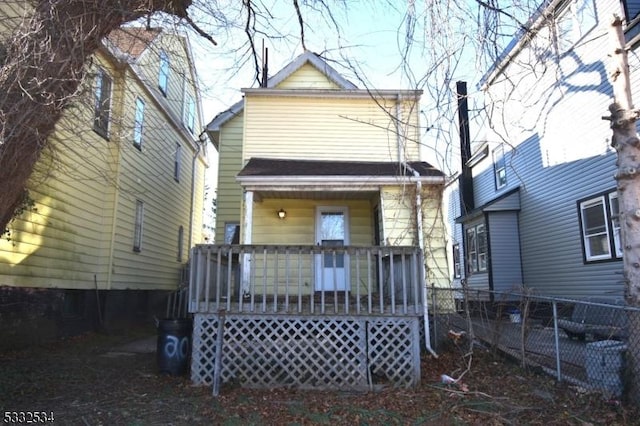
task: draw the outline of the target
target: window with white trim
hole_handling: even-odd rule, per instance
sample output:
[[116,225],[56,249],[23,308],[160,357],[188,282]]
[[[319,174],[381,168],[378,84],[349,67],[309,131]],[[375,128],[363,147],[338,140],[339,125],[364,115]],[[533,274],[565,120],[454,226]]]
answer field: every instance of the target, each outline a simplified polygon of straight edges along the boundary
[[158,78],[158,86],[161,91],[165,97],[167,96],[168,84],[170,65],[169,58],[167,54],[164,50],[161,50],[159,55],[160,59],[159,71]]
[[134,227],[133,246],[133,251],[140,252],[142,248],[143,223],[144,219],[144,203],[140,200],[136,200],[136,206]]
[[453,261],[453,268],[454,278],[461,278],[461,273],[462,273],[461,269],[460,254],[460,248],[459,244],[454,244],[453,247],[453,257],[452,255]]
[[494,166],[495,186],[497,190],[505,187],[507,183],[506,164],[504,153],[504,147],[501,143],[499,146],[492,151]]
[[235,222],[226,222],[224,230],[224,244],[239,244],[240,228],[239,223]]
[[183,122],[186,128],[194,135],[195,123],[196,109],[196,105],[194,97],[190,93],[185,93],[185,97],[184,112]]
[[618,216],[619,210],[617,192],[613,191],[586,199],[578,202],[584,257],[585,262],[590,262],[622,258],[622,248],[620,238],[620,226]]
[[621,242],[620,232],[619,211],[618,195],[616,190],[616,192],[609,193],[609,208],[611,219],[612,228],[614,240],[614,245],[616,257],[622,258],[623,254]]
[[174,179],[179,182],[180,173],[181,167],[181,153],[182,149],[180,144],[176,144],[176,149],[174,157]]
[[134,146],[141,150],[142,141],[143,137],[144,117],[145,103],[141,98],[137,98],[136,103],[134,123],[133,140]]
[[181,262],[183,258],[183,249],[184,231],[184,227],[181,225],[178,230],[178,239],[177,244],[178,242],[177,251],[177,259],[180,263]]
[[621,0],[624,8],[625,20],[625,25],[624,32],[626,41],[631,43],[636,50],[637,48],[638,35],[640,34],[640,1],[636,0]]
[[597,18],[594,0],[568,0],[560,4],[555,11],[554,15],[553,36],[553,44],[558,55],[564,54],[573,48],[573,46],[597,25]]
[[105,138],[108,138],[109,125],[110,119],[112,79],[101,67],[96,74],[94,93],[94,121],[93,130]]
[[467,251],[466,255],[467,271],[469,274],[483,272],[487,272],[487,265],[488,249],[485,223],[477,223],[466,228],[466,242],[465,247]]

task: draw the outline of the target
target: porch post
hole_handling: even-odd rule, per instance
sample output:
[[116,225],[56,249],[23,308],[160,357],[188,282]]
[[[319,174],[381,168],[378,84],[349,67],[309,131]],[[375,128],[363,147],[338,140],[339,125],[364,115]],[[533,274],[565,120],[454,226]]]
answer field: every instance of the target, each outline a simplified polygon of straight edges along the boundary
[[[242,244],[247,245],[252,244],[252,227],[253,205],[254,192],[247,190],[244,194],[244,206],[243,231],[243,237]],[[245,295],[250,294],[250,253],[243,254],[241,276],[242,294]]]

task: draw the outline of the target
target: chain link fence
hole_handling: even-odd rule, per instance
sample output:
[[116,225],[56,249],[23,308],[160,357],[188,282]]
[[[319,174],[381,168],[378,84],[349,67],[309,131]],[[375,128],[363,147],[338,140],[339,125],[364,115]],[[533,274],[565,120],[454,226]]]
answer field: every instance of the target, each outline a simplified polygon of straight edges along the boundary
[[640,317],[640,308],[625,306],[623,299],[609,298],[591,298],[587,300],[576,300],[536,296],[525,289],[512,293],[469,290],[463,288],[453,289],[431,288],[429,304],[432,317],[432,333],[434,350],[442,350],[453,342],[459,344],[461,340],[486,346],[493,351],[502,353],[517,359],[523,367],[536,367],[556,377],[558,381],[566,381],[588,389],[600,391],[613,398],[620,398],[633,375],[628,371],[630,358],[639,359],[640,341],[629,332]]

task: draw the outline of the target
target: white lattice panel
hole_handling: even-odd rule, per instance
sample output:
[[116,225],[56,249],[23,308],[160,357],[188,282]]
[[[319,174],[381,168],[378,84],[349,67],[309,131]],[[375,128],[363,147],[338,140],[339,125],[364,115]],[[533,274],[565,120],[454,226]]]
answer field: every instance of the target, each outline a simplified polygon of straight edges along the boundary
[[416,319],[376,319],[368,322],[368,356],[371,372],[373,378],[392,383],[399,386],[415,386],[419,385],[420,373],[419,324]]
[[[419,375],[419,353],[416,361],[414,352],[417,347],[418,322],[405,319],[399,320],[398,325],[393,320],[377,321],[372,324],[366,316],[358,318],[260,315],[227,315],[225,319],[221,374],[222,382],[233,381],[248,387],[270,387],[283,386],[322,389],[361,389],[369,386],[370,368],[377,375],[383,374],[393,384],[408,386],[417,383]],[[195,384],[209,384],[213,382],[218,315],[210,314],[195,314],[191,376]],[[391,362],[394,357],[398,357],[400,361]],[[398,348],[387,348],[396,344]],[[394,371],[399,367],[404,371]]]

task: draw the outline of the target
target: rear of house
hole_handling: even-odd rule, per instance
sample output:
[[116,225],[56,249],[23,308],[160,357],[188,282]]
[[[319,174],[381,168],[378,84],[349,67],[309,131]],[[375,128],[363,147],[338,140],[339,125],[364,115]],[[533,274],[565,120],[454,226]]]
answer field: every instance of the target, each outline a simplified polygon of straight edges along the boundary
[[196,313],[192,378],[196,383],[214,380],[216,341],[222,323],[225,339],[221,378],[256,386],[287,385],[303,387],[365,387],[371,384],[371,371],[401,385],[415,385],[419,377],[419,331],[425,316],[423,301],[424,284],[448,286],[441,199],[444,175],[421,159],[419,145],[419,91],[395,90],[359,90],[316,55],[307,51],[271,78],[264,87],[243,90],[244,99],[214,118],[207,128],[219,154],[216,245],[195,247],[192,262],[191,310]]

